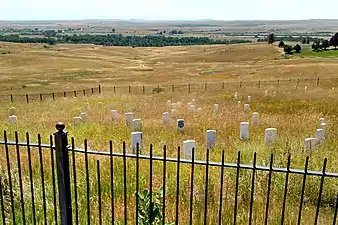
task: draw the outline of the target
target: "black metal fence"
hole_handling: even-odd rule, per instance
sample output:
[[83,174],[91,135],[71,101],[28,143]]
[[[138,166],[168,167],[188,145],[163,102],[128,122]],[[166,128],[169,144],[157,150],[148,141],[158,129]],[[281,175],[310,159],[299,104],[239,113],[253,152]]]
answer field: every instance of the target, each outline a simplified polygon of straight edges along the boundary
[[26,134],[26,142],[19,142],[18,133],[15,133],[15,142],[9,141],[5,130],[3,141],[0,141],[2,159],[1,164],[0,194],[1,220],[3,224],[172,224],[322,224],[337,224],[338,198],[337,183],[338,173],[326,172],[327,159],[323,163],[322,171],[309,171],[309,157],[306,158],[304,169],[299,170],[290,168],[292,156],[288,156],[287,168],[273,167],[274,156],[272,153],[268,166],[258,166],[256,152],[251,165],[241,163],[241,153],[238,152],[236,163],[226,163],[224,150],[222,153],[220,162],[211,161],[211,151],[206,150],[205,160],[197,160],[193,152],[192,160],[181,158],[180,146],[174,153],[163,147],[161,156],[156,156],[152,144],[149,150],[149,155],[142,154],[137,150],[135,154],[127,150],[127,145],[123,143],[122,153],[113,151],[113,144],[110,140],[109,151],[97,151],[89,150],[87,140],[84,143],[84,149],[75,149],[74,138],[68,146],[68,134],[64,131],[65,125],[59,122],[56,126],[58,131],[50,137],[49,144],[42,144],[42,138],[38,134],[38,143],[31,143],[29,133]]
[[235,82],[231,81],[225,82],[214,82],[167,85],[166,84],[153,86],[149,85],[110,86],[102,87],[99,84],[98,87],[80,90],[56,92],[52,93],[19,94],[15,95],[12,94],[8,95],[0,95],[0,99],[12,102],[19,102],[26,101],[27,103],[35,101],[42,101],[48,99],[54,100],[67,97],[76,97],[87,96],[97,94],[101,94],[102,92],[117,93],[144,94],[167,92],[175,93],[173,92],[184,92],[188,93],[199,92],[221,91],[233,88],[249,88],[290,87],[292,91],[301,87],[301,86],[318,87],[328,87],[332,88],[338,81],[336,78],[310,78],[301,79],[288,79],[268,80],[246,81],[241,81]]

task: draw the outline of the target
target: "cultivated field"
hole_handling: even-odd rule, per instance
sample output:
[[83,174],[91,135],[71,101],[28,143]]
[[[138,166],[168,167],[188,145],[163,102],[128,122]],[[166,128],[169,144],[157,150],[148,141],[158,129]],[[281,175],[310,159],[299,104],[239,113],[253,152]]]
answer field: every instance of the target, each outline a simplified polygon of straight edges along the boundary
[[[12,102],[2,100],[0,112],[0,129],[7,130],[8,139],[14,140],[14,131],[19,131],[19,140],[25,142],[25,132],[31,133],[31,142],[37,142],[37,133],[41,133],[42,143],[49,143],[49,135],[55,132],[55,122],[64,121],[69,135],[75,137],[75,146],[82,148],[84,139],[88,138],[88,148],[105,151],[109,151],[109,140],[113,140],[114,152],[121,152],[122,141],[126,141],[127,149],[130,153],[130,128],[125,127],[124,112],[133,112],[135,118],[142,118],[143,154],[149,154],[149,145],[153,144],[155,156],[162,156],[163,145],[167,146],[168,157],[177,157],[177,146],[182,145],[182,140],[195,139],[197,159],[205,160],[205,132],[208,128],[217,130],[217,147],[210,152],[210,161],[220,161],[222,150],[226,152],[224,161],[236,163],[237,151],[241,151],[242,163],[251,164],[254,152],[257,152],[257,165],[269,166],[270,154],[274,153],[274,166],[287,167],[287,155],[291,153],[291,168],[304,169],[305,157],[309,156],[309,170],[321,170],[324,158],[328,158],[327,171],[337,172],[338,120],[337,79],[338,63],[332,58],[285,57],[278,48],[264,44],[257,44],[226,46],[201,46],[154,48],[139,48],[105,47],[84,45],[80,46],[59,45],[45,48],[41,45],[28,45],[1,43],[0,51],[11,53],[0,55],[0,73],[2,94],[18,94],[60,91],[103,85],[102,95],[52,100],[48,99],[41,102]],[[110,170],[108,157],[90,156],[91,216],[93,224],[98,224],[96,160],[101,162],[102,207],[104,224],[108,224],[110,219]],[[338,179],[326,178],[324,185],[318,225],[332,224],[333,213],[336,200]],[[302,184],[302,175],[290,175],[288,198],[286,205],[285,224],[295,224],[298,216],[299,200]],[[264,224],[266,192],[268,173],[258,171],[256,178],[253,224]],[[273,175],[269,224],[280,224],[282,201],[284,189],[285,174]],[[242,170],[240,178],[238,209],[238,224],[247,224],[251,186],[251,172]],[[193,88],[189,94],[186,86],[171,93],[170,88],[158,93],[134,94],[127,91],[113,92],[111,86],[163,85],[180,84],[201,84],[201,88]],[[320,178],[308,178],[305,193],[302,224],[313,224]],[[194,198],[194,224],[203,224],[205,168],[197,166],[195,171]],[[232,224],[233,213],[235,180],[236,169],[225,169],[223,224]],[[210,168],[208,197],[209,201],[208,224],[217,224],[220,168]],[[186,224],[189,216],[190,165],[182,165],[180,181],[180,224]],[[83,154],[77,153],[78,203],[81,224],[86,224],[86,191]],[[175,219],[176,164],[172,164],[167,167],[167,221],[172,223]],[[123,186],[122,159],[115,159],[115,214],[118,222],[123,220]],[[176,131],[174,119],[166,126],[162,125],[162,113],[172,109],[165,103],[169,100],[183,103],[178,109],[178,118],[185,118],[185,131],[182,135]],[[326,141],[311,152],[304,152],[304,138],[314,136],[322,116],[327,122]],[[53,222],[53,206],[49,152],[44,152],[44,161],[48,219],[48,225]],[[38,214],[40,224],[43,216],[38,151],[32,147],[32,156]],[[128,160],[128,216],[132,219],[134,215],[135,160]],[[26,216],[31,220],[31,211],[26,148],[22,147],[21,153],[26,204]],[[239,123],[246,121],[251,122],[252,112],[260,112],[260,125],[250,127],[250,137],[248,141],[239,141]],[[278,139],[272,146],[264,146],[264,128],[277,127]],[[153,169],[153,186],[159,189],[162,185],[162,162],[155,162]],[[149,163],[141,160],[140,188],[149,186]],[[10,147],[13,182],[18,184],[15,148]],[[88,121],[79,125],[73,124],[72,118],[84,111],[88,112]],[[15,106],[18,124],[8,124],[8,108]],[[20,222],[20,199],[18,185],[14,185],[17,215]],[[202,106],[202,112],[189,112],[187,105],[192,99],[196,99],[196,109]],[[119,115],[117,121],[111,121],[110,112],[113,108],[118,110]],[[251,94],[250,111],[246,114],[242,108]],[[10,218],[10,206],[7,193],[5,208],[6,214]],[[213,103],[218,103],[221,107],[218,113],[213,112]],[[2,163],[0,168],[3,175],[7,175],[7,167]],[[204,91],[204,82],[219,82],[208,86],[208,90]],[[241,105],[232,97],[237,91]],[[277,79],[284,80],[292,79],[277,86]],[[5,158],[5,148],[1,146],[1,157]],[[317,88],[316,83],[318,76],[322,80]],[[85,109],[85,102],[89,102],[90,110]],[[269,96],[264,96],[264,90],[268,90]],[[248,85],[239,86],[240,80]],[[301,78],[300,84],[295,83],[297,78]],[[259,89],[258,80],[263,80]],[[310,79],[305,84],[305,77]],[[223,90],[222,81],[226,83]],[[3,186],[7,182],[5,176]]]

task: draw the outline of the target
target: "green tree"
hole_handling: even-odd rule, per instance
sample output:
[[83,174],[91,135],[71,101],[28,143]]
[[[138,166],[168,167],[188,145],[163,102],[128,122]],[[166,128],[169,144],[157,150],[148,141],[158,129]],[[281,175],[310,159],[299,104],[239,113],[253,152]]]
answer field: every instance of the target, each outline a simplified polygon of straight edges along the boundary
[[293,49],[294,49],[296,53],[300,53],[301,51],[301,46],[298,44],[296,44]]
[[288,45],[285,45],[284,48],[284,52],[287,54],[292,54],[293,52],[292,53],[293,49],[292,46]]
[[338,43],[338,31],[330,40],[330,46],[332,46],[336,49],[337,49]]
[[324,48],[324,50],[325,50],[330,47],[330,44],[328,40],[323,40],[322,43],[322,48]]
[[304,38],[303,38],[301,43],[304,44],[306,44],[306,41],[308,41]]
[[278,45],[279,48],[283,48],[285,45],[286,44],[282,41],[280,41]]
[[115,33],[116,29],[114,28],[113,27],[112,32]]
[[275,34],[274,33],[270,33],[267,38],[267,42],[270,44],[273,44],[276,40]]
[[308,38],[306,41],[306,44],[310,44],[310,40]]

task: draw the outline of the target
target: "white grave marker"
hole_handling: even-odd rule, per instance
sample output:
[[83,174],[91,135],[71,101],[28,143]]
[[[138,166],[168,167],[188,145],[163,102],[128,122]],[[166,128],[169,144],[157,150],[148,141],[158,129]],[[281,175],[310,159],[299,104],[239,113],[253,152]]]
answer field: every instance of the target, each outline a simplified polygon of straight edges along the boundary
[[177,110],[176,109],[172,109],[171,111],[172,119],[176,119],[177,117]]
[[251,102],[251,96],[248,96],[248,102]]
[[268,90],[265,90],[264,92],[264,96],[267,97],[268,95]]
[[191,104],[193,104],[197,103],[196,102],[195,98],[194,100],[193,98],[191,102],[193,103]]
[[9,110],[9,116],[12,116],[16,114],[16,108],[14,107],[10,107]]
[[320,144],[321,143],[324,141],[325,137],[325,130],[323,129],[317,129],[316,132],[316,137]]
[[315,149],[318,141],[317,138],[306,138],[304,141],[304,149],[307,150],[311,150]]
[[167,106],[170,107],[172,105],[171,100],[167,100]]
[[117,119],[117,110],[111,110],[111,120],[113,121]]
[[142,146],[142,132],[132,132],[131,135],[132,148],[133,152],[136,152],[137,150],[137,143],[139,146],[139,152],[141,152]]
[[80,115],[82,121],[85,121],[83,122],[87,121],[87,119],[88,117],[86,112],[82,112]]
[[320,120],[319,118],[320,124],[325,123],[325,119],[324,118],[320,118]]
[[238,93],[236,91],[234,95],[234,100],[237,100],[238,96]]
[[274,90],[273,94],[274,98],[276,96],[276,92]]
[[177,103],[172,103],[171,106],[172,109],[177,109]]
[[326,130],[326,123],[321,123],[320,128]]
[[177,130],[181,132],[185,131],[184,130],[184,125],[185,127],[184,120],[185,119],[178,119],[177,122]]
[[259,125],[259,113],[258,112],[254,112],[252,115],[252,125]]
[[81,124],[82,120],[82,118],[80,117],[73,117],[73,123],[74,125],[78,125]]
[[183,142],[183,148],[184,154],[184,158],[188,159],[192,159],[193,149],[195,149],[195,141],[193,140],[186,140],[184,141]]
[[133,119],[132,122],[132,130],[135,132],[141,131],[141,119]]
[[207,130],[206,133],[206,148],[214,148],[216,145],[216,130]]
[[90,110],[89,103],[87,101],[85,104],[85,110],[88,111]]
[[18,116],[12,115],[10,116],[9,117],[9,123],[12,124],[17,123],[18,122],[17,117]]
[[240,125],[240,139],[243,140],[248,140],[249,138],[249,123],[247,122],[241,122]]
[[238,101],[237,103],[239,108],[241,105],[241,101]]
[[250,109],[250,105],[248,104],[244,104],[244,112],[248,112]]
[[163,125],[165,125],[169,124],[170,120],[170,116],[169,112],[164,112],[162,117]]
[[125,113],[126,124],[129,128],[132,124],[132,120],[135,119],[133,117],[133,113],[131,112],[127,112],[129,113]]
[[197,110],[198,112],[202,112],[202,108],[198,108]]
[[264,139],[265,145],[269,145],[276,141],[277,135],[277,129],[275,128],[269,128],[265,129],[265,137]]
[[214,104],[214,111],[216,114],[219,110],[219,104]]
[[195,105],[193,104],[191,104],[189,110],[192,112],[196,111],[195,110]]

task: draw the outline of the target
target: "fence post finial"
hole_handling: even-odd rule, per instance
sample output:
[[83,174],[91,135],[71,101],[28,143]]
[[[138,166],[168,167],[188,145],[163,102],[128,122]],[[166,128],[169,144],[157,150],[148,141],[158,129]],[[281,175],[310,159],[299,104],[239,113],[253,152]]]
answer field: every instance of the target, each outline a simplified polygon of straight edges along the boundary
[[58,182],[59,198],[59,207],[61,222],[62,225],[67,225],[72,224],[72,216],[70,184],[69,156],[68,155],[68,134],[65,130],[65,124],[59,121],[56,125],[57,132],[54,133],[57,169]]

